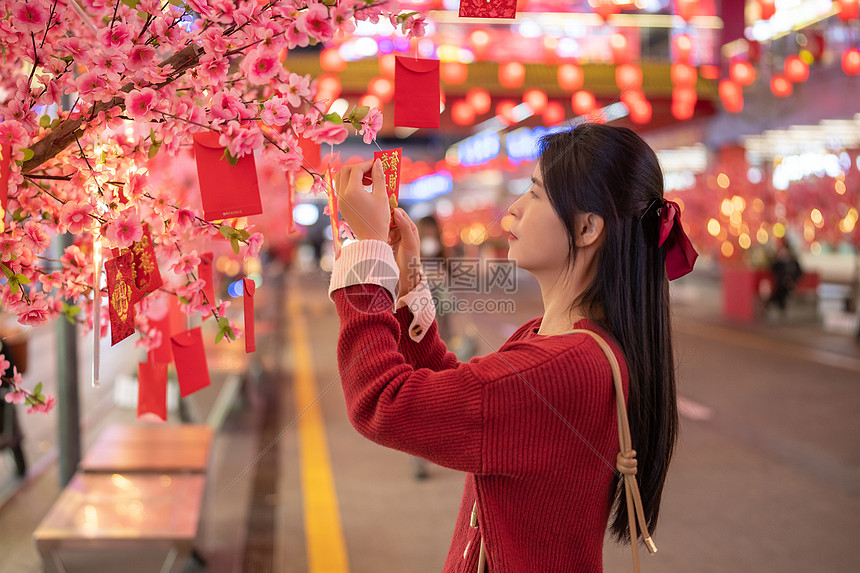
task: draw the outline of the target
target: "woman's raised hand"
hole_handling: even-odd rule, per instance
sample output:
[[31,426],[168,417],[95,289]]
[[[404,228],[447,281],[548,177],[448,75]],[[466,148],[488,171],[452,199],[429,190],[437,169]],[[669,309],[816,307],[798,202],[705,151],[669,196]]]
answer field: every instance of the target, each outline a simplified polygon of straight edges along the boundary
[[389,242],[392,246],[397,264],[399,269],[398,298],[410,292],[420,281],[420,240],[417,227],[403,209],[397,207],[394,211],[394,221],[396,226],[392,227],[389,233]]
[[[381,162],[371,160],[355,165],[345,166],[338,172],[335,189],[338,199],[338,209],[358,240],[372,239],[387,240],[390,223],[390,208],[384,182],[384,175]],[[372,192],[366,192],[362,180],[368,171],[372,171]]]

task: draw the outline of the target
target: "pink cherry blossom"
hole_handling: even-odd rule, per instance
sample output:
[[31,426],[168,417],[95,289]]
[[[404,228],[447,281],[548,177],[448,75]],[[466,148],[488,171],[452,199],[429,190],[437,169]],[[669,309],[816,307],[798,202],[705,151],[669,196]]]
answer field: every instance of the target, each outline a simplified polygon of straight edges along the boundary
[[272,51],[263,49],[257,49],[248,54],[243,62],[246,74],[248,79],[252,84],[259,85],[267,84],[272,78],[278,74],[280,67],[278,54]]
[[149,121],[152,117],[151,109],[155,108],[157,95],[153,89],[149,88],[144,88],[139,90],[133,90],[127,94],[125,98],[126,110],[129,116],[133,119],[139,121]]
[[193,212],[187,209],[177,209],[173,216],[173,222],[182,232],[186,232],[194,223],[196,217]]
[[48,23],[49,11],[43,0],[28,0],[14,3],[11,10],[11,21],[16,29],[27,34],[43,32]]
[[21,242],[13,240],[3,239],[5,240],[0,240],[0,259],[4,262],[8,262],[14,258],[16,258],[22,254],[24,246]]
[[402,26],[403,32],[406,34],[407,38],[424,38],[426,25],[425,17],[422,15],[417,16],[413,15],[408,17],[403,23]]
[[37,299],[30,305],[18,310],[18,323],[28,326],[37,326],[42,324],[47,321],[49,312],[48,305],[44,299]]
[[0,374],[4,373],[11,367],[11,363],[6,359],[5,355],[1,354],[0,355]]
[[370,110],[362,122],[362,129],[358,132],[363,135],[363,140],[365,144],[369,144],[374,141],[378,132],[382,128],[383,120],[382,113],[376,108],[371,108]]
[[81,203],[69,202],[64,205],[60,217],[60,222],[65,228],[69,232],[76,235],[88,230],[93,227],[93,220],[90,216],[92,212],[92,208],[90,204],[86,203]]
[[143,228],[136,210],[131,209],[122,212],[118,218],[108,225],[105,235],[108,240],[115,246],[119,248],[128,248],[135,242],[139,241],[143,234]]
[[326,122],[311,131],[310,138],[317,143],[325,143],[334,145],[342,143],[347,138],[348,133],[345,125]]
[[36,254],[42,253],[50,247],[50,237],[41,225],[32,220],[26,222],[24,226],[24,233],[21,239],[24,246],[30,249]]
[[310,81],[309,77],[292,73],[290,75],[289,84],[284,87],[287,100],[291,106],[296,107],[300,106],[302,102],[302,97],[306,98],[310,96],[310,91],[309,87]]
[[150,45],[135,45],[128,54],[128,57],[125,61],[125,66],[128,70],[135,71],[139,70],[153,63],[156,56],[156,51],[154,47]]
[[201,259],[197,255],[197,251],[194,250],[189,253],[181,255],[176,263],[171,266],[171,270],[176,274],[182,275],[194,272],[197,266],[201,263]]
[[77,90],[84,101],[101,101],[105,95],[108,87],[106,79],[100,75],[92,71],[87,71],[78,78],[76,83]]
[[46,395],[44,398],[44,403],[34,405],[27,410],[27,414],[34,413],[44,413],[46,414],[50,412],[56,404],[57,400],[55,396],[51,395]]
[[114,24],[110,27],[103,29],[99,35],[99,38],[102,45],[112,48],[122,48],[132,40],[131,32],[125,24],[121,22],[114,22]]
[[17,391],[8,392],[4,398],[7,403],[16,404],[21,404],[25,403],[27,396],[26,392],[22,390],[15,390]]
[[219,143],[227,148],[230,154],[234,157],[240,157],[250,153],[263,146],[263,136],[258,127],[244,127],[236,121],[229,121],[227,132],[223,132],[219,139]]
[[289,122],[291,114],[290,110],[285,103],[283,98],[279,97],[274,97],[264,103],[261,115],[261,120],[267,125],[273,125],[282,126]]
[[307,11],[301,14],[298,18],[304,18],[304,26],[308,34],[322,43],[332,38],[334,30],[329,15],[327,7],[323,4],[318,2],[309,2]]
[[248,243],[247,250],[244,256],[244,260],[248,260],[250,258],[254,258],[258,256],[264,240],[263,235],[258,232],[254,232],[248,239]]
[[288,42],[289,49],[293,49],[296,47],[305,47],[309,45],[309,40],[304,18],[298,17],[290,21],[285,26],[285,36]]

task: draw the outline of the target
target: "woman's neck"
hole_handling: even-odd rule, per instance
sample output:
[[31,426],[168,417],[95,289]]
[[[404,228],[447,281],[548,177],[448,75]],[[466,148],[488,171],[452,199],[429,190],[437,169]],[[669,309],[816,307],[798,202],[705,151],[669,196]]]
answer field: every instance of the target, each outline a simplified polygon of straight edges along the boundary
[[548,284],[539,277],[544,309],[544,314],[537,334],[550,335],[568,331],[573,329],[575,323],[586,317],[582,309],[574,306],[574,302],[581,292],[582,287],[574,282],[555,280]]

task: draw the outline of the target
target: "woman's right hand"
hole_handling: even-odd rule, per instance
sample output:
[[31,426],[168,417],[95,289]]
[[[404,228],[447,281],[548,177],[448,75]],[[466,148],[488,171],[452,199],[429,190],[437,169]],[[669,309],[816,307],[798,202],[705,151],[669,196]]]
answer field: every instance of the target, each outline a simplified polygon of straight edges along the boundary
[[398,298],[404,296],[420,283],[420,240],[417,227],[402,208],[395,208],[393,216],[395,226],[389,230],[389,243],[392,247],[399,270],[400,278],[398,285]]

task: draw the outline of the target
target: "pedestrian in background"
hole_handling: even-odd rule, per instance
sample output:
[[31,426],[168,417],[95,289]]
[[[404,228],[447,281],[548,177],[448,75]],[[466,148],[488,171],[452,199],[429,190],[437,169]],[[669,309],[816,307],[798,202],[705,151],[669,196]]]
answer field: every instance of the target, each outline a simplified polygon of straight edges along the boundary
[[777,242],[777,249],[773,257],[770,268],[773,281],[773,290],[766,304],[766,308],[773,304],[779,309],[780,317],[784,319],[786,312],[788,298],[802,275],[802,270],[796,256],[787,239],[783,238]]

